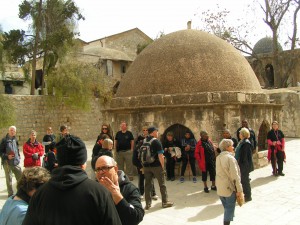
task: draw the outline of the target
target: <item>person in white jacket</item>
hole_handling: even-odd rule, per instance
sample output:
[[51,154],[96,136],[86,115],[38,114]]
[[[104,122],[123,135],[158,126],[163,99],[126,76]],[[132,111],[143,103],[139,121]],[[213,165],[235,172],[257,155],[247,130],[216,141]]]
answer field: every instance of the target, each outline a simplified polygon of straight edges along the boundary
[[216,163],[216,179],[217,193],[219,196],[221,201],[224,208],[224,225],[229,225],[231,220],[232,222],[233,220],[236,202],[236,198],[243,198],[243,189],[241,183],[240,170],[237,162],[233,155],[234,153],[233,141],[230,139],[224,139],[219,143],[219,148],[222,152],[217,156]]

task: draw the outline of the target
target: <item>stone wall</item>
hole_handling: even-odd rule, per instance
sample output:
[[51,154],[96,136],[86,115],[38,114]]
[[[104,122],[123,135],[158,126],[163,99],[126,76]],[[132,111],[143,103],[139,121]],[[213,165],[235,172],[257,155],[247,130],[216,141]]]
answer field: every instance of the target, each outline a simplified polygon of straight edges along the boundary
[[[6,95],[15,107],[16,119],[16,123],[14,124],[17,128],[17,137],[22,145],[29,137],[30,131],[34,129],[38,132],[37,139],[41,141],[46,132],[46,127],[51,126],[55,134],[59,135],[59,127],[64,124],[70,127],[70,133],[78,136],[84,140],[91,140],[96,139],[100,131],[100,127],[102,122],[101,107],[97,100],[91,102],[91,111],[87,112],[72,109],[64,105],[57,105],[56,109],[51,109],[47,104],[47,98],[52,98],[49,96],[33,96],[11,95]],[[7,133],[8,127],[0,129],[2,138]]]
[[300,87],[295,87],[293,88],[277,89],[265,91],[269,94],[271,100],[272,100],[277,103],[282,104],[283,104],[282,112],[282,121],[279,121],[281,125],[280,129],[283,131],[286,137],[300,137]]

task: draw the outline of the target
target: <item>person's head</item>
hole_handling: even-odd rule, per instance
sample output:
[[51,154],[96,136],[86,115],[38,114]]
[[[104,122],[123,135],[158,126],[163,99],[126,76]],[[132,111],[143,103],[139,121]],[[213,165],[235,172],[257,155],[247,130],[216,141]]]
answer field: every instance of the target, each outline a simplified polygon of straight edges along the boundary
[[206,141],[207,141],[209,137],[207,132],[205,131],[201,131],[200,134],[201,140]]
[[21,178],[18,180],[17,185],[17,189],[20,190],[21,190],[31,197],[38,188],[45,183],[50,179],[50,174],[48,170],[42,167],[29,167],[31,168],[26,168],[23,170]]
[[239,135],[240,139],[248,139],[250,137],[250,133],[248,129],[244,127],[245,128],[243,128],[239,131]]
[[8,133],[10,137],[14,137],[16,134],[16,127],[14,126],[10,126],[8,130]]
[[47,134],[49,135],[53,133],[52,128],[53,127],[48,127],[46,131]]
[[231,137],[230,131],[227,129],[226,128],[223,132],[223,138],[228,139],[232,138]]
[[30,138],[31,142],[35,142],[37,134],[38,133],[34,130],[31,130],[30,134]]
[[87,150],[85,145],[83,141],[79,138],[75,136],[71,135],[67,135],[66,137],[61,140],[56,144],[57,154],[57,161],[59,166],[71,165],[72,166],[79,166],[84,169],[86,164],[87,158]]
[[103,125],[102,123],[101,132],[101,133],[108,134],[110,132],[109,127],[109,125],[104,123]]
[[243,120],[242,123],[242,127],[248,128],[248,121],[247,120]]
[[234,152],[233,141],[230,139],[222,139],[220,143],[219,144],[219,149],[222,151]]
[[116,183],[118,180],[118,175],[117,173],[118,169],[116,161],[113,158],[109,156],[103,155],[97,159],[95,166],[95,171],[97,180],[100,181],[102,177],[107,177],[114,183]]
[[153,137],[158,138],[158,128],[155,127],[155,126],[152,126],[148,127],[148,134]]
[[273,121],[272,124],[272,129],[277,130],[279,129],[279,125],[278,121]]
[[190,139],[191,137],[191,132],[190,131],[186,131],[185,133],[185,137],[186,139]]
[[98,143],[100,145],[102,145],[104,140],[110,137],[106,134],[101,134],[99,138]]
[[174,136],[173,132],[168,132],[166,135],[166,137],[168,141],[172,141],[174,137]]
[[143,126],[142,128],[143,136],[146,136],[144,137],[148,136],[148,130],[147,126]]
[[124,121],[122,121],[120,125],[120,129],[123,131],[126,131],[127,129],[127,123]]
[[60,131],[63,136],[67,135],[68,134],[68,130],[67,126],[63,125],[61,126],[60,127]]
[[111,150],[113,147],[113,141],[111,139],[108,138],[104,139],[104,140],[102,144],[102,148]]

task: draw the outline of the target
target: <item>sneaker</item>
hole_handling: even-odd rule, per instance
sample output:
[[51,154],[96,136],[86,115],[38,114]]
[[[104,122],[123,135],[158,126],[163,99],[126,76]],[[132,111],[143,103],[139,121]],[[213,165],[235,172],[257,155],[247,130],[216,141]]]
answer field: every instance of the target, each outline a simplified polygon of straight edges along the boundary
[[196,177],[193,177],[193,183],[196,183],[197,181]]
[[245,198],[245,202],[247,202],[252,201],[252,197],[245,197],[244,200]]
[[207,187],[205,187],[204,190],[205,193],[209,193],[209,191]]
[[164,203],[162,203],[162,207],[164,208],[171,207],[175,204],[172,202],[168,201]]
[[158,196],[156,195],[155,195],[151,197],[153,201],[154,200],[158,200]]
[[144,208],[144,210],[149,210],[151,207],[151,205],[146,205]]
[[217,187],[215,186],[211,186],[211,190],[217,191],[215,190],[217,190]]
[[181,183],[185,182],[184,181],[184,177],[181,177],[180,180]]

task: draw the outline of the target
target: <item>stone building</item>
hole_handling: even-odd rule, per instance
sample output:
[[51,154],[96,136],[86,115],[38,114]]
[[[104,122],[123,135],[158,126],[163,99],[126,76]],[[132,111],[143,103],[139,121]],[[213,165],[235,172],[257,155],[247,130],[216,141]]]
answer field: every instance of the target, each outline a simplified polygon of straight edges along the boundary
[[[112,101],[110,107],[103,110],[103,119],[110,122],[116,131],[121,121],[125,120],[128,124],[130,130],[135,131],[141,130],[143,125],[154,125],[158,127],[163,139],[167,131],[173,131],[177,139],[181,138],[186,130],[191,130],[198,140],[200,130],[207,130],[213,142],[219,142],[221,138],[221,133],[224,128],[229,129],[235,137],[235,132],[240,125],[242,119],[246,118],[253,129],[257,131],[261,129],[269,131],[271,120],[281,120],[282,114],[281,110],[282,105],[270,101],[269,95],[262,89],[251,67],[247,61],[234,47],[217,37],[201,31],[193,30],[182,30],[162,37],[147,47],[135,60],[122,80],[115,97]],[[266,140],[260,140],[264,145]]]

